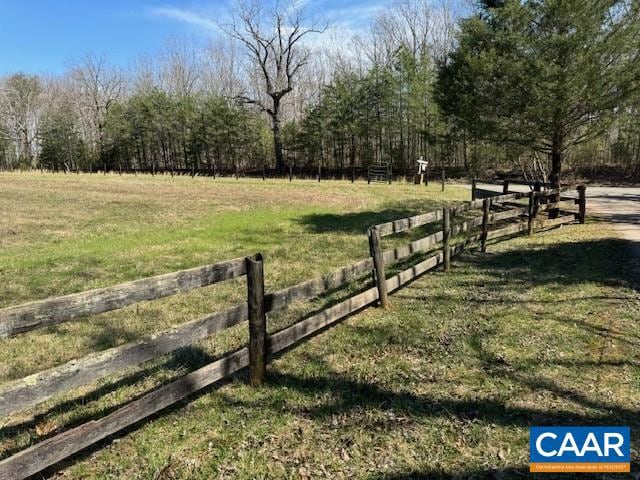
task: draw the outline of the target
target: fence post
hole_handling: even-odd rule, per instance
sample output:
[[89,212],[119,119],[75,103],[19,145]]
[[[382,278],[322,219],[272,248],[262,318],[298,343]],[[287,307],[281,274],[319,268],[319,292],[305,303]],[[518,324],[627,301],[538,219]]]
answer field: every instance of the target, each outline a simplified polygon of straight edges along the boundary
[[289,181],[292,182],[292,171],[293,167],[291,163],[289,166]]
[[481,246],[481,250],[484,254],[486,251],[486,246],[488,234],[489,222],[489,218],[491,203],[491,199],[486,197],[483,201],[483,214],[482,233]]
[[374,271],[376,283],[379,295],[379,303],[382,308],[389,308],[388,294],[384,264],[384,260],[381,247],[380,234],[378,230],[375,226],[373,226],[368,228],[368,232],[370,251],[374,264]]
[[509,192],[509,180],[504,180],[503,183],[503,194],[508,194]]
[[441,189],[443,193],[445,190],[445,177],[446,175],[444,165],[441,170]]
[[529,192],[528,205],[528,210],[527,214],[528,222],[528,235],[532,235],[533,231],[533,224],[534,202],[535,194],[534,190]]
[[586,215],[586,185],[578,185],[577,189],[579,197],[578,200],[579,209],[578,218],[580,224],[584,224]]
[[450,209],[446,207],[443,210],[443,267],[444,271],[448,271],[450,267],[450,237],[451,233],[450,218]]
[[[561,193],[559,190],[558,192],[551,195],[546,201],[548,203],[555,203],[560,201]],[[560,212],[559,208],[554,208],[548,210],[549,219],[553,219],[558,218]],[[554,190],[554,188],[552,185],[551,189]]]
[[532,198],[531,214],[530,215],[528,229],[528,234],[531,235],[535,232],[535,224],[537,217],[539,208],[540,200],[540,190],[531,192]]
[[475,176],[472,178],[471,193],[471,200],[474,201],[476,200],[477,196],[476,197],[477,180]]
[[246,257],[246,267],[248,302],[249,344],[249,381],[252,386],[258,386],[263,384],[266,372],[266,316],[264,298],[264,283],[263,258],[261,254],[258,254],[253,257]]

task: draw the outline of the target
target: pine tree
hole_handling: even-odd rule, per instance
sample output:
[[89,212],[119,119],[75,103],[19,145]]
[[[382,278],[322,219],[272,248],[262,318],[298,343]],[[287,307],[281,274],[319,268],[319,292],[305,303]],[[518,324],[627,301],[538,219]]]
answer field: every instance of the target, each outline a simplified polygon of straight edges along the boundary
[[550,181],[558,188],[566,154],[575,146],[603,132],[619,110],[623,108],[640,85],[640,3],[634,0],[503,0],[482,2],[478,13],[462,22],[457,47],[440,69],[438,82],[439,102],[443,110],[454,118],[459,126],[472,133],[476,138],[520,146],[548,155],[550,162]]

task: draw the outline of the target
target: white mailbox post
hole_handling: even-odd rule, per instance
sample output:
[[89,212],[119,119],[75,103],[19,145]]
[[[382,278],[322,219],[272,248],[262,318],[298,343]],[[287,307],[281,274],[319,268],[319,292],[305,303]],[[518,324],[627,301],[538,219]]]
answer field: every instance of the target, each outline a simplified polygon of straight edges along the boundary
[[417,184],[422,184],[424,179],[424,174],[427,173],[428,169],[428,164],[429,164],[428,160],[424,160],[422,156],[417,160],[418,169],[417,167],[417,173],[414,179],[414,183]]

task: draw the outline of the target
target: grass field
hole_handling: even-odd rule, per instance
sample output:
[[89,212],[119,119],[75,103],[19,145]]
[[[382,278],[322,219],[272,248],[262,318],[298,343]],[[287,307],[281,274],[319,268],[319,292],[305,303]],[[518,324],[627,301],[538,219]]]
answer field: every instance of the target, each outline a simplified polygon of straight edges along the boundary
[[[430,273],[391,297],[391,310],[368,309],[281,357],[269,367],[269,384],[257,390],[246,387],[244,373],[198,396],[48,473],[66,478],[371,478],[402,479],[426,477],[513,478],[527,476],[528,426],[538,424],[619,424],[638,429],[640,400],[640,298],[631,278],[625,246],[602,225],[591,222],[491,245],[488,254],[468,253],[455,260],[451,273]],[[286,286],[367,256],[365,229],[370,224],[428,210],[447,202],[469,199],[467,190],[450,186],[443,195],[438,186],[388,185],[207,179],[0,174],[0,307],[258,252],[266,254],[267,288]],[[242,299],[245,289],[234,282],[42,330],[4,341],[0,347],[0,377],[4,382],[160,330]],[[96,418],[159,384],[205,363],[209,357],[245,341],[244,326],[225,335],[61,398],[6,420],[0,433],[2,457],[88,419]],[[295,308],[269,328],[305,313]]]

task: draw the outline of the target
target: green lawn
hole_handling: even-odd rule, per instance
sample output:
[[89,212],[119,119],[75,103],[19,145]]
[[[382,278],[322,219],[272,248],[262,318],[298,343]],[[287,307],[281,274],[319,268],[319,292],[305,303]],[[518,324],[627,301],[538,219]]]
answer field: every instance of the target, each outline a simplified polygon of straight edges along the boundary
[[[640,399],[640,297],[630,278],[626,246],[599,223],[570,226],[489,246],[489,254],[470,252],[456,259],[450,273],[432,272],[391,296],[391,310],[368,309],[294,349],[269,365],[268,384],[258,390],[247,387],[244,373],[189,400],[58,468],[66,478],[374,478],[399,479],[427,477],[506,478],[527,476],[528,426],[538,424],[621,424],[638,431]],[[449,186],[444,195],[436,188],[364,184],[168,178],[0,174],[0,302],[3,306],[261,251],[266,255],[267,288],[287,285],[367,256],[365,226],[468,198],[468,190]],[[4,341],[0,347],[0,375],[6,381],[90,352],[128,341],[241,299],[245,289],[233,283],[49,328]],[[227,334],[41,406],[7,420],[0,434],[3,456],[88,419],[98,417],[159,384],[205,363],[213,355],[246,341],[245,326]],[[308,311],[299,307],[272,321],[271,329]]]

